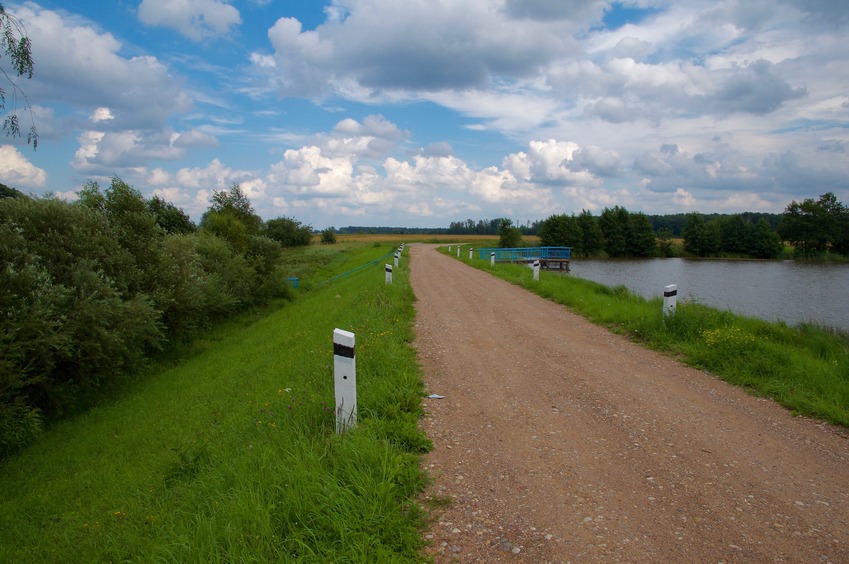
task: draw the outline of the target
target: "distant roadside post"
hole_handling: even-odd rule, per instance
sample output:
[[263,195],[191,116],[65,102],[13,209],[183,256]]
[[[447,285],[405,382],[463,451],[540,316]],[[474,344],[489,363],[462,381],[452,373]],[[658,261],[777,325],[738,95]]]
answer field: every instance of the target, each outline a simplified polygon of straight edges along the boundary
[[533,277],[534,281],[538,281],[539,280],[540,272],[540,262],[537,258],[533,263]]
[[385,264],[385,280],[386,284],[392,284],[393,266],[390,264]]
[[457,255],[456,255],[459,259],[460,255],[460,245],[458,245],[457,248]]
[[394,266],[397,267],[399,266],[399,262],[400,256],[401,255],[400,251],[396,251],[394,255]]
[[674,315],[676,310],[677,294],[677,285],[673,284],[664,287],[663,300],[663,316]]
[[490,255],[490,266],[493,267],[494,267],[495,263],[495,253],[493,250]]
[[469,249],[469,259],[471,260],[473,257],[473,249],[471,246]]
[[355,351],[355,333],[336,328],[333,333],[334,345],[334,362],[336,429],[336,433],[343,433],[346,429],[355,427],[357,422],[356,368]]

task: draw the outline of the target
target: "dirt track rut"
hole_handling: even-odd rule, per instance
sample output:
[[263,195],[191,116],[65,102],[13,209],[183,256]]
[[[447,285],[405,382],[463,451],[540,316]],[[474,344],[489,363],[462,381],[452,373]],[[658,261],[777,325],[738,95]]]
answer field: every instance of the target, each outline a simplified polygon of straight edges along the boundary
[[412,286],[417,297],[416,341],[428,391],[445,399],[424,399],[427,414],[421,424],[436,446],[424,461],[435,480],[427,495],[452,499],[430,531],[430,553],[437,561],[620,562],[849,562],[849,440],[844,430],[789,414],[785,409],[614,335],[555,304],[437,252],[431,245],[410,246]]

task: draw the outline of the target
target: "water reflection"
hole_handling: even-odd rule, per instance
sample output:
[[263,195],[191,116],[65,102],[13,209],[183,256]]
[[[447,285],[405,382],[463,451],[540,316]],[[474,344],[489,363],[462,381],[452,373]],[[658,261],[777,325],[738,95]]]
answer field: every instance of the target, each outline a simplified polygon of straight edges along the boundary
[[812,322],[849,331],[849,265],[783,261],[703,260],[673,258],[669,259],[610,259],[604,260],[574,259],[571,264],[572,274],[610,286],[622,284],[638,294],[648,298],[662,296],[664,286],[677,283],[679,299],[695,300],[706,305],[772,321],[782,320],[791,325],[803,322]]

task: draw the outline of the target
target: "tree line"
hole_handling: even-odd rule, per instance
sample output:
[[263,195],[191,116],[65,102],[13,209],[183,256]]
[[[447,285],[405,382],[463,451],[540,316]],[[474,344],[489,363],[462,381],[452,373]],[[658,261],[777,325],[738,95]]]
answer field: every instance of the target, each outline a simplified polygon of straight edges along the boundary
[[448,233],[498,235],[503,246],[516,246],[519,242],[516,235],[536,234],[544,246],[570,246],[574,256],[640,257],[672,256],[674,252],[673,238],[682,238],[684,253],[691,256],[734,256],[760,258],[775,258],[785,252],[785,241],[792,249],[792,256],[803,257],[820,256],[826,253],[849,256],[849,209],[830,192],[814,200],[792,201],[782,214],[747,212],[736,214],[702,214],[698,212],[660,216],[628,211],[622,207],[605,208],[598,217],[586,209],[577,214],[555,214],[541,221],[530,222],[523,228],[514,227],[511,220],[504,218],[451,222]]
[[0,457],[28,443],[40,432],[43,420],[53,419],[88,404],[170,342],[184,339],[210,324],[247,307],[289,297],[291,292],[279,263],[285,247],[310,244],[313,229],[289,217],[262,221],[238,185],[214,193],[210,206],[197,226],[177,207],[157,196],[148,199],[116,177],[105,190],[95,182],[85,184],[72,204],[52,197],[33,198],[0,184],[0,414]]

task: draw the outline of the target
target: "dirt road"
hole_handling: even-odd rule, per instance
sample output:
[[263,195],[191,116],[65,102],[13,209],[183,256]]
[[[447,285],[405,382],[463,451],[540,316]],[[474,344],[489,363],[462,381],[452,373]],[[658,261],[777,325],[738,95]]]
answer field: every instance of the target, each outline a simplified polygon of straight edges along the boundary
[[796,418],[771,401],[756,398],[709,375],[635,345],[550,302],[443,255],[429,245],[410,246],[412,283],[417,299],[416,343],[424,369],[428,392],[443,395],[445,399],[424,399],[427,415],[422,424],[436,446],[424,462],[436,480],[428,494],[452,499],[432,528],[430,553],[438,561],[616,562],[849,562],[849,439],[843,431],[808,419]]

